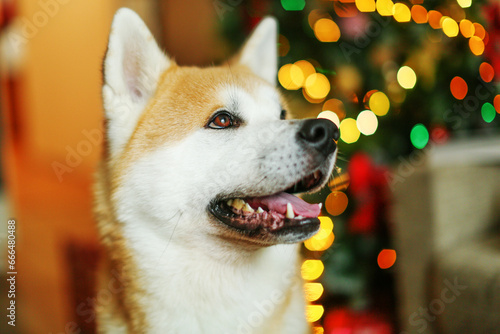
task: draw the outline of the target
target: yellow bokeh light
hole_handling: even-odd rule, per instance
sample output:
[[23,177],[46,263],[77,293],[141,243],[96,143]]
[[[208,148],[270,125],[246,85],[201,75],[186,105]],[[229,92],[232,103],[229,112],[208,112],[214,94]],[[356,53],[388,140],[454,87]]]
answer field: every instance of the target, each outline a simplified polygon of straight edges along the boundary
[[326,97],[330,91],[330,83],[327,77],[320,73],[315,73],[308,76],[305,82],[304,88],[305,88],[307,95],[314,99],[322,99]]
[[324,312],[324,310],[323,306],[319,305],[306,305],[306,317],[307,321],[311,323],[314,322],[318,321],[322,316]]
[[402,3],[395,3],[393,7],[393,15],[395,20],[399,22],[409,22],[411,19],[411,12],[407,5],[406,5]]
[[350,144],[355,142],[359,139],[360,135],[360,133],[358,129],[356,124],[356,120],[355,120],[351,118],[346,118],[341,122],[339,127],[340,131],[340,137],[345,143]]
[[296,65],[302,70],[302,73],[304,77],[304,79],[311,75],[312,74],[316,73],[316,71],[314,67],[309,61],[305,60],[300,60],[293,63]]
[[322,103],[325,99],[326,98],[319,99],[315,99],[309,96],[306,91],[304,87],[302,90],[302,91],[304,98],[309,102],[313,104],[317,104]]
[[314,25],[314,32],[317,39],[322,42],[335,42],[339,39],[341,34],[338,26],[333,20],[326,18],[322,18],[317,21]]
[[472,22],[466,19],[464,19],[460,21],[460,26],[459,24],[460,30],[460,31],[465,38],[469,38],[473,36],[475,32],[475,30],[474,26]]
[[327,236],[326,238],[318,239],[317,235],[312,237],[304,242],[305,247],[309,250],[312,251],[324,251],[328,249],[333,243],[335,238],[335,236],[331,231]]
[[376,9],[378,13],[382,16],[392,16],[393,14],[393,8],[394,4],[392,0],[377,0],[376,5]]
[[315,235],[319,238],[326,238],[333,230],[334,225],[332,220],[329,217],[325,216],[319,216],[318,218],[320,221],[320,231]]
[[324,266],[322,262],[319,260],[314,260],[308,259],[310,260],[305,260],[301,267],[301,275],[304,280],[315,280],[320,277],[324,270]]
[[312,329],[312,331],[313,329],[312,334],[324,334],[324,328],[322,327],[313,327]]
[[372,111],[368,110],[363,110],[358,116],[356,122],[358,128],[361,133],[365,135],[371,135],[375,133],[378,127],[378,120],[376,116]]
[[372,12],[376,10],[375,0],[355,0],[356,7],[357,7],[360,12]]
[[318,300],[322,295],[324,291],[324,287],[319,283],[314,282],[314,283],[310,282],[309,283],[305,283],[304,286],[305,297],[307,301],[312,302]]
[[469,46],[473,54],[477,56],[483,54],[485,47],[483,40],[477,36],[472,36],[469,40]]
[[297,90],[303,85],[304,79],[301,68],[294,64],[287,64],[282,66],[278,72],[278,79],[280,83],[285,89],[290,90]]
[[411,67],[407,66],[403,66],[398,70],[397,75],[397,80],[400,86],[406,89],[411,89],[415,86],[417,79],[416,75],[414,71]]
[[388,97],[384,93],[379,91],[379,92],[374,93],[370,98],[369,103],[370,110],[371,110],[378,116],[383,116],[387,114],[388,112],[390,107],[390,103]]
[[441,22],[442,28],[444,33],[449,37],[455,37],[457,36],[459,31],[459,27],[456,21],[453,19],[449,17],[444,17],[444,18]]
[[457,0],[457,3],[461,6],[459,7],[465,8],[469,8],[471,6],[472,2],[472,0]]
[[337,114],[329,110],[325,110],[318,114],[317,118],[320,119],[327,119],[334,123],[338,128],[340,126],[340,122],[339,118]]

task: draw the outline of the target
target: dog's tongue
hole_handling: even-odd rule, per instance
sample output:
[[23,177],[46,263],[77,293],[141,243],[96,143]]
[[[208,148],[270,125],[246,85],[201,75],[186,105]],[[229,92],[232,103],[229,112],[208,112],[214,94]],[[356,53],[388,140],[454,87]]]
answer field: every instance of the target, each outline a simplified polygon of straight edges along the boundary
[[271,196],[258,197],[247,199],[248,204],[253,208],[256,209],[260,206],[260,207],[283,214],[286,214],[287,208],[287,203],[291,203],[294,212],[296,216],[301,215],[299,216],[310,218],[317,218],[321,211],[320,205],[316,204],[310,204],[299,198],[289,193],[282,192]]

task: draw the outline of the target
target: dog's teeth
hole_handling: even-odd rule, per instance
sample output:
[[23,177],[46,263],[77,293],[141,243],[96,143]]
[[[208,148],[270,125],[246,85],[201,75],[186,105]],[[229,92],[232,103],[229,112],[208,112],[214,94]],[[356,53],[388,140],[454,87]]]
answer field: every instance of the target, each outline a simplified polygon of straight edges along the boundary
[[236,198],[238,199],[234,199],[232,205],[235,209],[240,210],[244,207],[246,203],[245,202],[244,200],[240,199]]
[[287,203],[286,219],[287,218],[292,219],[296,216],[294,216],[293,207],[291,203]]
[[233,202],[232,198],[231,200],[230,198],[227,202],[228,207],[229,206],[232,206]]
[[244,211],[242,212],[248,212],[253,213],[255,210],[247,203],[245,203],[245,205],[242,210]]
[[258,213],[263,213],[264,211],[261,207],[257,207],[259,208],[255,211]]
[[322,209],[323,203],[319,203],[318,205],[320,210]]
[[300,215],[295,217],[298,219],[303,219],[304,217]]

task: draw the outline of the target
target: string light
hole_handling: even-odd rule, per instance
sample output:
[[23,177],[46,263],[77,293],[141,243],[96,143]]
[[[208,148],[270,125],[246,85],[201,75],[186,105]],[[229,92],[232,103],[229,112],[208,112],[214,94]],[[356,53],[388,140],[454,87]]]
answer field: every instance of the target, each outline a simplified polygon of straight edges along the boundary
[[324,99],[328,94],[330,90],[330,83],[327,77],[320,73],[315,73],[308,76],[305,82],[304,87],[306,91],[307,95],[314,99]]
[[324,270],[324,266],[322,262],[319,260],[313,260],[309,259],[304,261],[301,267],[301,275],[304,280],[308,280],[310,281],[315,280],[321,276]]
[[321,283],[314,282],[314,283],[310,282],[304,284],[305,297],[307,301],[312,302],[318,300],[322,295],[324,291],[324,288]]
[[330,99],[326,101],[323,105],[322,110],[329,110],[335,113],[338,117],[340,121],[344,119],[346,115],[344,104],[341,100],[337,99],[333,98],[335,99]]
[[346,194],[342,192],[338,191],[332,191],[327,197],[325,201],[325,208],[329,214],[333,216],[337,216],[343,213],[346,209],[348,205],[348,198]]
[[483,40],[485,38],[486,34],[486,32],[484,28],[481,24],[476,22],[477,23],[473,23],[474,28],[475,30],[474,35],[478,37]]
[[411,89],[415,86],[417,79],[416,75],[414,71],[411,67],[407,66],[403,66],[398,70],[397,75],[397,80],[400,86],[406,89]]
[[305,60],[300,60],[293,63],[301,69],[304,77],[304,80],[312,74],[316,73],[316,71],[314,67],[309,61]]
[[457,4],[458,3],[460,7],[465,8],[467,8],[471,6],[472,2],[472,0],[457,0]]
[[339,127],[340,131],[340,137],[345,143],[350,144],[355,142],[359,139],[360,135],[360,133],[358,129],[356,124],[356,120],[355,120],[351,118],[344,118],[346,119],[342,120]]
[[428,21],[430,26],[434,29],[440,29],[441,27],[441,22],[442,14],[439,12],[435,10],[432,10],[428,12]]
[[493,79],[495,74],[494,69],[489,63],[485,62],[482,62],[479,68],[480,78],[485,82],[491,82]]
[[305,5],[305,0],[281,0],[281,3],[284,9],[288,11],[299,11],[304,9]]
[[474,26],[471,21],[467,20],[468,19],[464,19],[460,21],[460,31],[465,38],[469,38],[473,36],[475,32],[475,30]]
[[485,122],[490,123],[495,119],[496,113],[495,108],[491,103],[487,102],[485,103],[484,103],[481,109],[481,113],[482,117]]
[[395,3],[393,7],[393,15],[395,20],[399,22],[409,22],[411,19],[411,14],[410,10],[407,5],[406,5],[402,3]]
[[288,40],[285,36],[280,34],[278,38],[279,48],[279,56],[282,57],[286,56],[288,53],[290,49],[290,45]]
[[361,133],[367,136],[374,134],[376,132],[378,125],[378,120],[376,116],[372,111],[368,110],[363,110],[358,116],[356,120],[356,123],[358,128]]
[[380,92],[376,92],[370,97],[369,102],[369,106],[372,111],[378,116],[383,116],[387,114],[389,110],[390,106],[390,103],[388,98],[384,93],[379,91]]
[[304,78],[302,71],[297,65],[293,64],[287,64],[282,66],[278,72],[278,80],[283,87],[288,90],[295,90],[299,89],[302,85]]
[[306,318],[308,322],[315,322],[319,320],[322,316],[324,312],[324,310],[323,306],[319,305],[306,305]]
[[423,6],[419,5],[413,5],[411,9],[411,13],[412,19],[418,24],[428,23],[428,13],[426,9]]
[[473,54],[477,56],[481,55],[484,51],[485,48],[483,40],[477,36],[472,36],[469,40],[469,46]]
[[456,99],[460,100],[464,99],[467,94],[468,90],[468,86],[464,79],[458,76],[456,76],[451,80],[450,85],[450,90],[452,94]]
[[410,138],[412,145],[418,149],[420,149],[424,148],[427,144],[429,140],[429,133],[427,129],[424,125],[420,123],[415,125],[412,129],[410,134]]
[[375,0],[355,0],[355,2],[357,9],[361,12],[372,12],[376,10]]
[[318,114],[317,118],[320,119],[327,119],[334,123],[338,128],[340,126],[340,122],[339,118],[337,114],[329,110],[325,110]]
[[322,18],[317,21],[314,25],[314,32],[317,39],[322,42],[334,42],[338,41],[341,35],[340,30],[337,24],[333,20],[326,18]]
[[449,17],[445,17],[442,21],[442,28],[444,33],[449,37],[455,37],[457,36],[459,31],[459,27],[456,21],[453,19]]
[[394,4],[393,1],[389,0],[377,0],[376,5],[376,9],[378,13],[382,16],[392,16],[393,14],[393,8]]
[[396,260],[396,251],[392,249],[384,249],[379,252],[377,259],[377,262],[380,268],[383,269],[387,269],[393,266]]
[[500,94],[498,95],[496,95],[494,99],[494,107],[496,111],[496,112],[500,114]]

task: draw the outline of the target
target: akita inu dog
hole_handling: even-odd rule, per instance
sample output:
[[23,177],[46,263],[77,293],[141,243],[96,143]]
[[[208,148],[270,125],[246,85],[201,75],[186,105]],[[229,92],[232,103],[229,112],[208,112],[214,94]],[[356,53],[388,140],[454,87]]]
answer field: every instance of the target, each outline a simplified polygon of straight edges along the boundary
[[320,205],[307,203],[292,194],[319,190],[332,173],[337,152],[338,128],[328,120],[285,120],[287,105],[276,88],[277,64],[277,24],[274,18],[264,18],[239,53],[224,66],[201,68],[178,66],[161,51],[143,21],[130,9],[120,9],[113,20],[104,67],[104,82],[102,90],[105,111],[106,143],[97,179],[95,209],[99,230],[106,252],[100,279],[100,288],[110,291],[114,298],[101,302],[98,311],[98,326],[101,333],[305,333],[309,331],[300,275],[299,243],[315,234],[319,228]]

